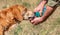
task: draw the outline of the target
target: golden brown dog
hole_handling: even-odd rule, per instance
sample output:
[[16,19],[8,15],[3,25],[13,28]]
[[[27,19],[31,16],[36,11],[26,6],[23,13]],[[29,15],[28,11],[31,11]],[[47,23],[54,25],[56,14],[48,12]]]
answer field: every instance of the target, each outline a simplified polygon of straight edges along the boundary
[[12,6],[6,9],[1,10],[0,13],[0,35],[4,35],[3,32],[4,34],[4,30],[5,30],[11,26],[12,25],[16,23],[15,19],[19,21],[22,21],[23,20],[23,16],[26,11],[27,13],[27,10],[24,6],[20,5],[16,5]]

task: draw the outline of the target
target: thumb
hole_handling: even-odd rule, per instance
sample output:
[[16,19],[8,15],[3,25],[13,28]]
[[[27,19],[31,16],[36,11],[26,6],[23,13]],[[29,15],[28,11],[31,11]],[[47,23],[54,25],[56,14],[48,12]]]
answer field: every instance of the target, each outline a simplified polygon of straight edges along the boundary
[[36,21],[34,20],[30,21],[33,23]]
[[34,23],[35,22],[37,17],[36,17],[30,22]]
[[35,12],[39,11],[35,8],[34,11]]

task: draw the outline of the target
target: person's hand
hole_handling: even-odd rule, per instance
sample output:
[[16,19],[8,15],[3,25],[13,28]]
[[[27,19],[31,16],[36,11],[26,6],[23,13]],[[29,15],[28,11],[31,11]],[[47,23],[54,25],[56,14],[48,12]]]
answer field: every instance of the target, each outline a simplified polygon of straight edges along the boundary
[[42,5],[38,6],[34,9],[34,12],[39,12],[41,17],[42,15],[42,13],[43,7],[40,6]]
[[39,6],[35,8],[34,11],[35,12],[40,11],[38,12],[42,12],[43,8],[40,6]]
[[38,17],[34,18],[32,21],[31,19],[32,24],[36,25],[42,22],[43,22],[43,18],[41,17]]
[[40,8],[38,7],[37,6],[34,10],[34,12],[40,11]]

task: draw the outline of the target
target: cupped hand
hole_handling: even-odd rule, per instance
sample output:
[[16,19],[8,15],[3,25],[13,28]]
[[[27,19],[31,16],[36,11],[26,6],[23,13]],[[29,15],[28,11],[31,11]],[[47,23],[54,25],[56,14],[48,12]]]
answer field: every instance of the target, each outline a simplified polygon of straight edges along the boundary
[[42,22],[43,22],[43,21],[42,17],[37,17],[32,20],[31,21],[32,24],[36,25]]

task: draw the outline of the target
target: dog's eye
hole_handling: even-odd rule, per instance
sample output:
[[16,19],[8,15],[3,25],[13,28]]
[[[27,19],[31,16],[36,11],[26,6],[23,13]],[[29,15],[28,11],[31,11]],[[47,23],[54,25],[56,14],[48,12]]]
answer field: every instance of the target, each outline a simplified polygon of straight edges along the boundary
[[25,11],[23,11],[22,14],[23,17],[25,15]]

